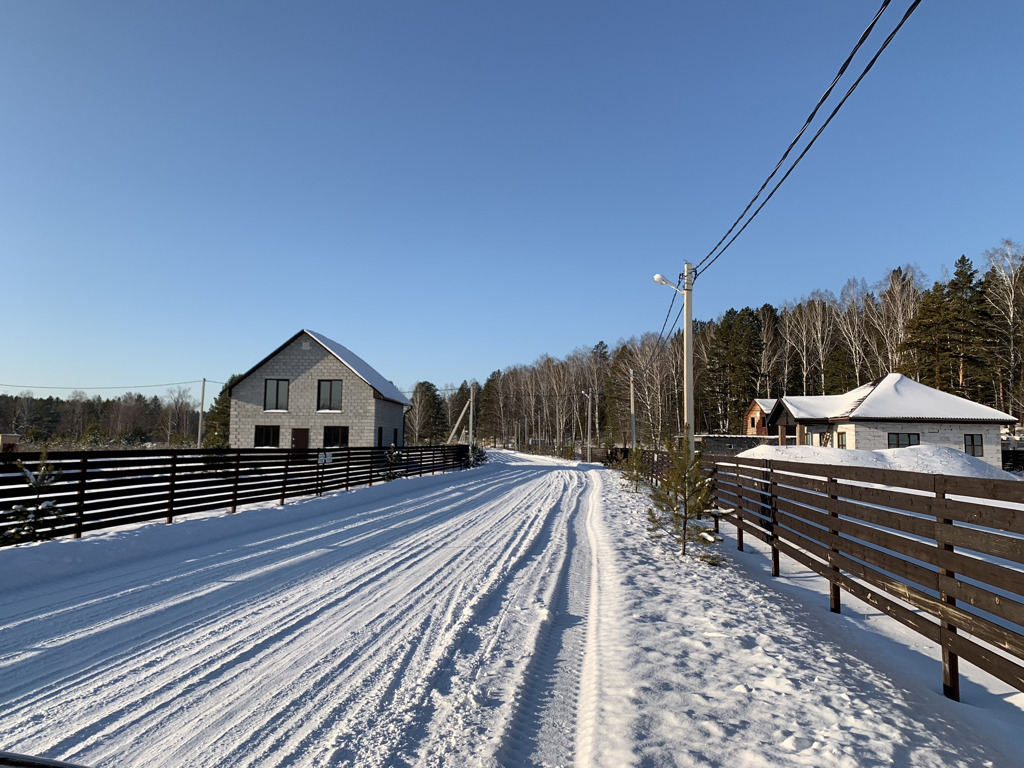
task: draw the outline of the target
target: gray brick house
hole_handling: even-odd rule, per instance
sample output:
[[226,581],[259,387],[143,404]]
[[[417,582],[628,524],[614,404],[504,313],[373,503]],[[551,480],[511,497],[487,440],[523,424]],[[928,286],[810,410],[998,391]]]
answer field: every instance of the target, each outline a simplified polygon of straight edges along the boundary
[[228,392],[231,400],[230,445],[234,448],[272,447],[312,449],[404,445],[404,412],[413,405],[394,385],[349,349],[314,331],[303,329],[243,375]]

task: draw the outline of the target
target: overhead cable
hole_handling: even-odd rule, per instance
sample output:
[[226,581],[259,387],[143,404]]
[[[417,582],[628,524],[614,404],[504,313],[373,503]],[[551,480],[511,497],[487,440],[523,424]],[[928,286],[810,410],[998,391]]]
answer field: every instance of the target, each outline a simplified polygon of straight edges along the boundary
[[[899,22],[889,34],[843,97],[792,164],[750,216],[726,243],[726,240],[753,205],[778,171],[802,136],[820,108],[848,67],[851,61],[872,31],[891,0],[884,0],[878,11],[839,70],[832,83],[819,100],[802,128],[753,198],[741,214],[721,239],[697,265],[692,276],[694,280],[716,261],[732,244],[760,212],[789,176],[874,65],[877,60],[922,1],[914,0]],[[683,311],[682,306],[674,319],[669,335],[673,332]]]
[[[27,390],[43,389],[46,390],[80,390],[84,391],[105,390],[115,390],[130,391],[138,389],[170,387],[175,386],[181,386],[202,383],[202,380],[195,380],[160,384],[137,385],[131,386],[111,386],[89,387],[63,386],[52,386],[4,384],[0,382],[0,388],[5,388]],[[215,381],[211,379],[205,379],[206,383],[223,384],[226,382]]]
[[898,24],[888,36],[853,84],[817,131],[804,149],[750,217],[721,250],[701,269],[696,273],[695,278],[713,264],[728,248],[759,213],[804,157],[850,96],[874,65],[877,60],[905,22],[920,4],[921,0],[915,0]]
[[842,64],[831,83],[821,96],[798,133],[789,145],[775,166],[752,198],[728,230],[703,259],[694,268],[699,271],[701,266],[711,258],[715,252],[736,228],[769,184],[813,121],[819,110],[830,95],[848,68],[853,59],[869,36],[892,0],[883,0],[882,4],[872,20],[860,37],[856,44]]

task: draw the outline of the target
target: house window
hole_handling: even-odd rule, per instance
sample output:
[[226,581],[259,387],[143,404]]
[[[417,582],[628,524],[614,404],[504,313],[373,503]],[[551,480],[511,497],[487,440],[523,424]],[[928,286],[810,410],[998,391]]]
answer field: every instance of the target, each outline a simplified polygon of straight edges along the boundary
[[377,446],[382,448],[383,444],[383,427],[378,427],[377,434]]
[[888,448],[901,448],[920,444],[919,433],[888,433]]
[[346,426],[324,426],[323,448],[344,448],[348,447],[348,436],[349,428]]
[[280,435],[280,427],[276,425],[255,425],[254,447],[279,447]]
[[398,445],[398,430],[396,427],[393,431],[393,436],[392,445],[393,445],[397,447]]
[[982,434],[965,434],[964,439],[965,447],[964,449],[967,454],[976,457],[983,457],[983,449]]
[[750,427],[752,428],[756,428],[756,417],[751,415],[750,420]]
[[276,410],[284,411],[288,410],[288,402],[289,380],[285,379],[267,379],[265,383],[264,411]]
[[842,449],[847,449],[847,436],[846,432],[838,432],[836,435],[836,444],[837,448]]
[[334,411],[342,411],[342,380],[320,380],[318,390],[318,410],[323,411],[327,410]]

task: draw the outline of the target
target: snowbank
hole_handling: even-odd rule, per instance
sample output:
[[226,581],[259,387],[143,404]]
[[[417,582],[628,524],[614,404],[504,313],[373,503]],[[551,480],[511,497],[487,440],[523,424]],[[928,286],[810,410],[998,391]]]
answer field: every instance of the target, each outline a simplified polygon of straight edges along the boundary
[[784,447],[763,445],[740,453],[738,458],[745,458],[861,467],[990,479],[1017,480],[1015,475],[996,468],[981,460],[949,447],[922,445],[873,451],[810,446],[790,446]]

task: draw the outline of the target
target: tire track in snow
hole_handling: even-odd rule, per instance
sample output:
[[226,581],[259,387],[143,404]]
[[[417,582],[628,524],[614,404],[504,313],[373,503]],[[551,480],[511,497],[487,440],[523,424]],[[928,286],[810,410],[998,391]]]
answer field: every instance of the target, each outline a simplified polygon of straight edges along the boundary
[[589,545],[584,527],[592,493],[590,488],[573,500],[573,508],[568,518],[564,556],[551,593],[548,618],[542,626],[516,698],[515,709],[497,751],[498,762],[503,766],[568,765],[574,763],[577,726],[577,714],[589,608],[590,562]]
[[[238,682],[227,695],[223,688],[232,684],[226,678],[252,679],[252,669],[277,650],[299,641],[302,629],[311,627],[313,611],[320,620],[344,602],[341,597],[325,605],[322,600],[295,600],[293,594],[282,589],[273,608],[259,602],[266,594],[254,589],[255,596],[235,609],[238,615],[225,623],[224,616],[197,618],[178,635],[191,635],[208,623],[207,634],[198,640],[178,639],[179,649],[167,647],[175,643],[174,634],[151,632],[149,644],[131,646],[139,650],[114,659],[105,678],[99,669],[77,705],[85,712],[96,707],[89,701],[97,692],[120,705],[94,714],[91,723],[75,729],[60,749],[78,743],[77,753],[88,754],[94,744],[141,737],[157,723],[178,720],[174,730],[190,735],[175,748],[169,753],[187,760],[167,760],[187,764],[189,746],[196,746],[212,727],[223,728],[226,734],[248,733],[233,750],[223,743],[214,753],[226,756],[231,751],[244,753],[253,746],[253,739],[268,737],[260,729],[273,722],[276,733],[286,731],[276,723],[282,710],[295,713],[289,720],[304,723],[307,735],[297,742],[299,750],[317,740],[328,726],[310,727],[308,713],[322,707],[327,699],[307,688],[305,701],[290,691],[278,692],[287,701],[283,707],[267,708],[260,725],[228,714],[216,719],[189,713],[199,712],[205,694],[242,698],[248,693],[245,682]],[[378,564],[376,571],[354,570],[367,579],[375,573],[378,582],[432,557],[434,561],[414,587],[420,591],[420,599],[435,600],[444,584],[430,585],[439,570],[466,573],[456,562],[461,550],[466,557],[476,557],[490,550],[506,554],[510,548],[509,531],[525,536],[544,518],[540,512],[530,527],[514,509],[502,516],[499,511],[484,504],[429,529],[421,525],[415,545],[393,562],[374,551],[369,558]],[[284,658],[291,665],[300,660],[307,666],[297,668],[290,680],[297,682],[319,666],[319,681],[339,676],[339,668],[367,665],[376,670],[392,665],[396,670],[388,683],[383,675],[377,687],[361,682],[348,687],[349,699],[357,700],[369,690],[377,695],[380,689],[402,691],[399,683],[411,661],[394,663],[394,643],[389,641],[393,633],[415,640],[426,634],[426,627],[437,624],[428,639],[446,641],[441,633],[461,608],[456,597],[440,603],[446,607],[431,614],[430,621],[411,628],[401,624],[401,611],[411,606],[392,602],[379,608],[376,627],[371,616],[366,618],[365,643],[345,654],[311,643],[314,661],[307,663],[310,653]],[[125,667],[133,666],[136,677],[146,668],[140,662],[156,644],[165,647],[166,663],[152,669],[153,686],[145,685],[142,679],[133,680],[132,689],[138,695],[130,696],[121,682]],[[380,705],[366,708],[365,721],[381,715]],[[530,495],[513,495],[517,508],[532,501]],[[352,592],[366,592],[368,582],[349,584]],[[316,595],[337,585],[313,583]],[[431,540],[438,536],[447,536],[448,545],[438,546]],[[244,584],[252,573],[234,573]],[[365,608],[348,607],[349,614],[365,613]],[[390,607],[393,616],[386,621],[379,618]],[[263,628],[274,625],[278,631],[268,636]],[[543,496],[539,484],[534,484],[533,496]],[[478,498],[485,492],[479,483],[473,495]],[[168,679],[186,681],[178,685],[166,685]],[[398,658],[412,659],[416,653],[406,653]],[[464,533],[469,524],[481,529]],[[488,531],[493,528],[497,531],[488,541]],[[174,625],[180,618],[176,616],[167,623]],[[393,723],[388,727],[400,729],[401,723]],[[495,504],[506,499],[497,495]],[[479,574],[486,563],[476,567]],[[501,483],[506,491],[511,483]],[[101,682],[99,692],[93,685]],[[218,641],[217,635],[229,635]]]
[[[156,584],[122,590],[79,607],[75,628],[54,636],[52,626],[46,639],[27,638],[31,656],[40,656],[43,651],[66,647],[74,649],[63,658],[36,658],[39,671],[48,678],[59,677],[61,660],[66,660],[76,675],[82,675],[82,661],[89,659],[88,643],[75,643],[98,633],[107,632],[115,633],[143,618],[166,614],[164,623],[169,637],[180,633],[182,616],[174,608],[188,605],[191,601],[204,598],[233,584],[247,584],[278,569],[290,568],[303,571],[314,566],[303,561],[331,552],[331,542],[320,535],[301,539],[307,550],[297,555],[291,553],[298,545],[292,542],[286,547],[228,559],[224,564],[187,571],[190,587],[182,591],[181,575],[164,578]],[[384,572],[394,564],[382,562],[386,552],[374,548],[380,539],[392,540],[399,529],[389,526],[368,536],[359,536],[343,543],[346,549],[357,545],[364,555],[368,549],[381,560]],[[235,604],[239,596],[228,593],[218,602],[207,601],[207,615],[200,618],[201,623],[218,623],[220,611]],[[452,505],[446,505],[418,521],[417,529],[431,525],[433,518],[452,514]],[[147,598],[136,607],[118,608],[121,602],[134,595],[145,592]],[[482,496],[479,492],[460,500],[461,506],[470,506]],[[46,611],[41,618],[39,627],[54,619],[53,611]],[[11,637],[15,624],[5,624],[3,637]],[[99,606],[103,612],[99,617],[87,609]],[[27,680],[25,684],[39,688],[40,680]],[[242,571],[238,567],[255,560],[252,568]],[[135,644],[134,638],[124,637],[125,646]],[[58,678],[52,685],[61,686],[66,682]],[[427,505],[418,502],[411,508],[420,509]],[[9,689],[5,694],[12,698],[17,692]],[[147,629],[148,634],[156,635],[159,629]],[[393,514],[382,514],[379,519],[389,519]],[[106,646],[105,653],[119,649]],[[263,592],[253,589],[262,600]],[[316,544],[326,545],[310,550]],[[194,632],[198,627],[187,625]],[[341,533],[350,530],[345,525]],[[27,642],[22,634],[22,645]],[[334,562],[328,568],[338,567]]]

